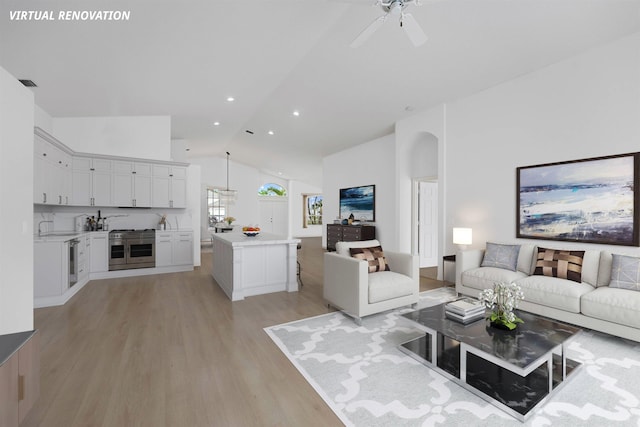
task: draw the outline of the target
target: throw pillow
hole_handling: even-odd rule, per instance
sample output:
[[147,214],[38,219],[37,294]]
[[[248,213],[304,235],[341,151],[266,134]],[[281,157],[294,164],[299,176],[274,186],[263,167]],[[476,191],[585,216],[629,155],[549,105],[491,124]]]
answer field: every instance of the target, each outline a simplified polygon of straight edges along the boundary
[[506,245],[487,242],[485,252],[481,266],[484,267],[493,267],[505,269],[512,271],[516,271],[520,246],[518,245]]
[[350,253],[353,258],[364,260],[368,262],[368,272],[372,273],[380,271],[389,271],[390,269],[385,257],[381,245],[376,247],[362,248],[350,248]]
[[640,258],[616,254],[612,254],[612,266],[611,279],[609,287],[614,288],[619,288],[640,291]]
[[582,267],[584,255],[585,251],[556,250],[539,247],[537,256],[536,267],[533,274],[560,278],[581,283]]

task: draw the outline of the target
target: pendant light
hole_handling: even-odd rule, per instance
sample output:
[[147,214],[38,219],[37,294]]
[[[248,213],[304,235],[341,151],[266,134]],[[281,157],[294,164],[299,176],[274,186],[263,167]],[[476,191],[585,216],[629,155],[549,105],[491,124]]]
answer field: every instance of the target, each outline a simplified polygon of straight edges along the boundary
[[228,202],[234,201],[236,197],[237,193],[237,190],[233,190],[229,189],[229,159],[230,153],[226,152],[227,157],[226,172],[226,189],[224,190],[219,190],[219,194],[227,199]]

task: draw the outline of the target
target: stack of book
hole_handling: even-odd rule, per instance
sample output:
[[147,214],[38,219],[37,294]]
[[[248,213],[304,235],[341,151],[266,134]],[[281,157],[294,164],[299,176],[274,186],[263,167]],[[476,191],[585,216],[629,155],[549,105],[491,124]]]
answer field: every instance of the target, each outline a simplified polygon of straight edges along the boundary
[[466,324],[473,322],[480,319],[484,318],[485,314],[485,309],[484,305],[481,301],[471,298],[464,298],[445,304],[445,316],[450,319]]

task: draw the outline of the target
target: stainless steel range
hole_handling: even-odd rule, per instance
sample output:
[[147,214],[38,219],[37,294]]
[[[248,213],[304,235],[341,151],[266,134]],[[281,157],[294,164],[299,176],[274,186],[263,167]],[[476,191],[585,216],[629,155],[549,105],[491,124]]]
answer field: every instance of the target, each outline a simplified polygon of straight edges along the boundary
[[109,270],[118,270],[155,267],[155,230],[151,229],[139,230],[114,230],[109,232]]

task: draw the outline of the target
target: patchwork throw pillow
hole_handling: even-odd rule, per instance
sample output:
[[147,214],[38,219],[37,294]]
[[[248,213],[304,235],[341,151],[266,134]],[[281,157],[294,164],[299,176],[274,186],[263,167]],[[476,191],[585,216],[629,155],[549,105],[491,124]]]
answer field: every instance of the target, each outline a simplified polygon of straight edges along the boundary
[[611,279],[609,287],[614,288],[619,288],[640,291],[640,258],[616,254],[612,254],[612,266]]
[[556,250],[539,247],[537,256],[536,267],[533,274],[565,279],[581,283],[582,269],[584,255],[585,251]]
[[520,246],[518,245],[506,245],[487,242],[485,252],[481,266],[484,267],[493,267],[505,269],[512,271],[516,271]]
[[362,248],[350,248],[350,253],[353,258],[364,260],[368,262],[368,272],[372,273],[380,271],[390,271],[389,265],[387,264],[385,256],[381,246],[376,247]]

